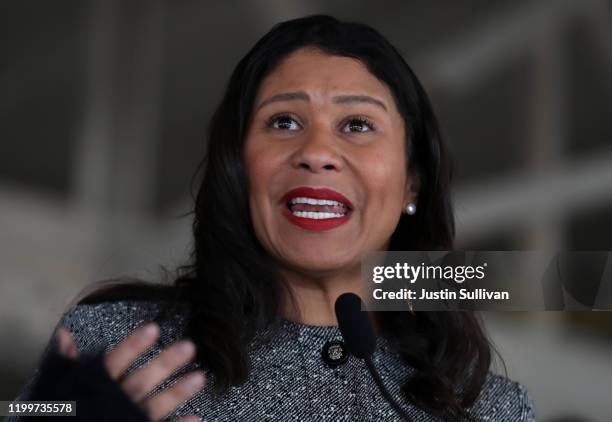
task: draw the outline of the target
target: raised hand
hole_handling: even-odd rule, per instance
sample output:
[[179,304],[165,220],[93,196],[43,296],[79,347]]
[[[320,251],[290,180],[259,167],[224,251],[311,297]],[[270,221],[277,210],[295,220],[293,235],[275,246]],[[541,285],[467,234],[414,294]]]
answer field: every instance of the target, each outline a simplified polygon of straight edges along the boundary
[[[145,396],[177,369],[190,362],[195,357],[195,345],[190,340],[183,340],[176,342],[169,346],[144,366],[132,372],[120,381],[119,378],[130,365],[150,347],[154,344],[159,336],[159,326],[155,323],[150,323],[142,326],[132,332],[112,350],[105,354],[104,361],[107,371],[112,379],[119,382],[120,388],[145,412],[152,421],[160,421],[179,405],[191,397],[201,389],[205,381],[204,373],[200,370],[192,372],[184,376],[173,385],[163,390],[155,396],[145,399]],[[71,359],[78,359],[78,350],[69,331],[60,327],[56,332],[59,348],[59,353]],[[192,415],[180,419],[179,422],[191,422],[200,421],[199,417]]]

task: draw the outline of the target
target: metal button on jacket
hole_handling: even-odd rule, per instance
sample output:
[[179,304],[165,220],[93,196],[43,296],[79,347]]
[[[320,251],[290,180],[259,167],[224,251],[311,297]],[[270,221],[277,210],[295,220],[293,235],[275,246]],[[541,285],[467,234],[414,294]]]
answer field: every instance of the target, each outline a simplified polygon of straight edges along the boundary
[[345,363],[348,359],[349,352],[346,346],[342,341],[337,340],[327,341],[322,350],[322,355],[323,359],[329,366],[334,367]]

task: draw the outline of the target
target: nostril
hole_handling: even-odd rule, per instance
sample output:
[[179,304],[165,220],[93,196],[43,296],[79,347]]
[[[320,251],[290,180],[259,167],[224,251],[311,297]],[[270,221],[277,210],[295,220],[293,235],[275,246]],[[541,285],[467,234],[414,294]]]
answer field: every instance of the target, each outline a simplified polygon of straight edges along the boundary
[[327,170],[331,170],[335,168],[334,167],[332,164],[328,164],[323,167]]

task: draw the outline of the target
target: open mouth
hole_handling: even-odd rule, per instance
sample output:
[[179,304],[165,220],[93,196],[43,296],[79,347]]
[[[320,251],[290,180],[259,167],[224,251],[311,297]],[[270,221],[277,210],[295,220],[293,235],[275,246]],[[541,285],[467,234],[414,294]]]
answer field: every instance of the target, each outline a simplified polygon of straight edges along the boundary
[[295,216],[303,218],[320,219],[341,218],[347,216],[352,210],[348,205],[339,201],[328,199],[318,199],[307,197],[295,197],[287,201],[286,205],[290,212]]
[[289,191],[281,198],[280,202],[285,208],[283,214],[290,222],[304,229],[317,231],[322,230],[328,230],[340,226],[348,221],[353,210],[353,205],[345,196],[334,190],[326,188],[299,187]]

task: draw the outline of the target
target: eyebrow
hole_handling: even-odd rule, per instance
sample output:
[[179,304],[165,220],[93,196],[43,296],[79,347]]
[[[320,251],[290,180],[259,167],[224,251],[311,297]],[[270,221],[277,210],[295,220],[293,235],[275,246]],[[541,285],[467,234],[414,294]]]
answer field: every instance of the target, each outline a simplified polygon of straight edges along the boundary
[[[344,95],[332,97],[332,102],[337,104],[356,103],[367,103],[375,105],[386,111],[388,111],[386,106],[383,101],[367,95]],[[270,97],[262,102],[257,108],[258,110],[267,105],[274,102],[299,100],[304,101],[310,101],[309,95],[302,91],[295,92],[292,92],[277,94]]]

